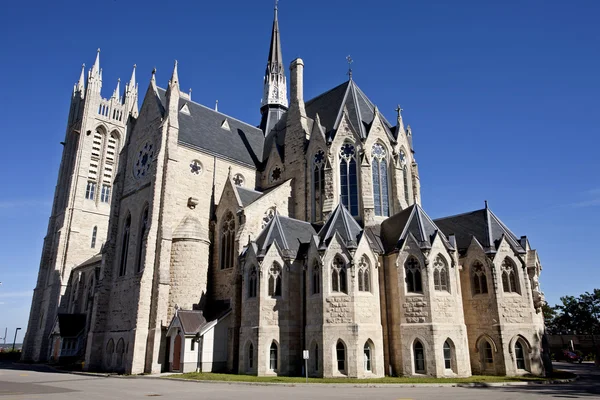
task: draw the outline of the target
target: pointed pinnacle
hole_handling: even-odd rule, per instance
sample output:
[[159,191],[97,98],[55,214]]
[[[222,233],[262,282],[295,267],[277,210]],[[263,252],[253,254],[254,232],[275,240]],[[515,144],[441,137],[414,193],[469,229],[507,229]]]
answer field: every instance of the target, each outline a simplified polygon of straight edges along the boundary
[[137,65],[135,64],[134,64],[132,73],[128,86],[128,90],[132,90],[135,88],[136,82],[136,69]]
[[95,74],[99,72],[100,70],[100,58],[99,60],[100,54],[100,48],[98,48],[96,58],[92,68],[92,74]]
[[77,90],[82,91],[84,90],[85,80],[84,76],[85,68],[85,64],[82,64],[82,68],[78,84],[77,85]]
[[177,84],[178,86],[178,62],[179,61],[175,60],[174,67],[172,75],[171,80],[170,79],[171,84]]

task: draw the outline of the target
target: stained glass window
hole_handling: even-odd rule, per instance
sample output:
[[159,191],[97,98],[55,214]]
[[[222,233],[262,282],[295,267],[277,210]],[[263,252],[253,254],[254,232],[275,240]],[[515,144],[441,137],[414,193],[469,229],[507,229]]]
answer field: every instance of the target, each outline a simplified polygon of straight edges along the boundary
[[340,180],[342,203],[350,212],[354,216],[358,216],[359,211],[358,204],[358,183],[355,146],[350,143],[345,143],[340,150]]
[[388,182],[387,161],[385,148],[381,144],[377,143],[372,147],[372,165],[373,187],[375,215],[380,216],[389,216],[389,205]]
[[322,209],[324,197],[324,173],[325,155],[324,151],[320,150],[315,153],[313,160],[313,197],[312,202],[313,206],[312,215],[315,222],[322,220]]

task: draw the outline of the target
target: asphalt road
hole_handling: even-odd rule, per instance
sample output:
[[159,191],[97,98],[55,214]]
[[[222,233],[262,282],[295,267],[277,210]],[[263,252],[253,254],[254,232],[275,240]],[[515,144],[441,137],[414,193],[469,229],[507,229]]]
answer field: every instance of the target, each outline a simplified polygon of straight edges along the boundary
[[600,369],[590,364],[565,364],[558,363],[556,367],[578,373],[582,379],[572,384],[512,386],[473,388],[447,387],[365,387],[318,385],[275,386],[172,381],[158,378],[120,377],[106,377],[60,373],[42,366],[25,366],[10,364],[0,364],[0,400],[17,399],[75,399],[79,400],[120,399],[132,400],[164,397],[170,399],[193,400],[208,399],[213,400],[243,398],[247,400],[310,399],[318,398],[348,400],[367,398],[371,400],[381,399],[390,400],[419,399],[453,400],[464,399],[524,399],[567,398],[600,399]]

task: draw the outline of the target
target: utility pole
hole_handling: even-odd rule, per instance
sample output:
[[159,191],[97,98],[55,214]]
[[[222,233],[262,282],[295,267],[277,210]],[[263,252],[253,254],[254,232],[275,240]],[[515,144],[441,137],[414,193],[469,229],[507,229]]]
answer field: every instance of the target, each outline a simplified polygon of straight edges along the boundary
[[5,334],[3,338],[4,344],[3,342],[4,346],[6,344],[7,330],[7,326],[5,329]]
[[15,334],[13,342],[12,350],[14,351],[15,349],[16,339],[18,331],[19,330],[22,328],[17,327],[15,331]]

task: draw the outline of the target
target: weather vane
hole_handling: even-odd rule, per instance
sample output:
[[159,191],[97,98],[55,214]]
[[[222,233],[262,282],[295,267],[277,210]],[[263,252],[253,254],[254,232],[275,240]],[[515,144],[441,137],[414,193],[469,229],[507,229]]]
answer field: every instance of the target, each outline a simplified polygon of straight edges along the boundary
[[348,65],[348,73],[347,73],[350,79],[352,79],[352,70],[351,65],[353,62],[353,60],[349,54],[346,58]]

